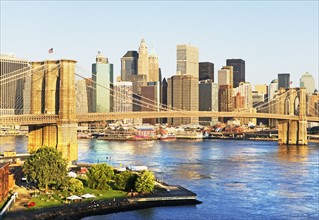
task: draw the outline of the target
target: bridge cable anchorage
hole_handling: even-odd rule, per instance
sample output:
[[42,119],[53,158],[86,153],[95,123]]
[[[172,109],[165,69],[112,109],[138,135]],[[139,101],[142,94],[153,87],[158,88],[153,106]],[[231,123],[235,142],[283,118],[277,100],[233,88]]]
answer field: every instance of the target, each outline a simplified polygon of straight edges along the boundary
[[[141,100],[137,99],[133,99],[137,102],[141,102],[142,99],[150,102],[145,102],[144,100],[143,104],[144,103],[148,106],[144,106],[142,107],[151,108],[147,105],[150,105],[150,103],[155,110],[159,107],[157,106],[161,106],[160,108],[164,110],[164,111],[173,110],[178,111],[182,111],[182,109],[179,109],[175,107],[170,106],[160,103],[148,98],[135,93],[132,93],[132,95],[134,95],[137,97],[141,98]],[[96,84],[97,85],[101,87],[109,90],[113,92],[121,94],[121,93],[118,92],[111,88],[108,88],[95,82],[92,80],[90,80],[91,82]],[[88,71],[84,68],[78,65],[75,65],[78,67],[83,70],[87,73],[91,73]],[[76,73],[76,75],[84,79],[86,79],[86,78]],[[110,85],[114,85],[111,81],[110,84]],[[92,73],[93,76],[96,75]],[[153,103],[155,104],[152,104]],[[164,108],[165,107],[167,108]]]

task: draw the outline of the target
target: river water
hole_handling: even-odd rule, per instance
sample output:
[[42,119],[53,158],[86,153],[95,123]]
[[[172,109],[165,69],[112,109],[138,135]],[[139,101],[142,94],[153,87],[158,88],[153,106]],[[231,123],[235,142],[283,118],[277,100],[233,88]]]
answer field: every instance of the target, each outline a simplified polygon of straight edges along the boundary
[[[187,188],[196,193],[202,204],[196,205],[154,208],[136,211],[118,213],[102,216],[95,216],[84,218],[85,220],[108,219],[176,219],[184,220],[193,219],[319,219],[319,144],[313,144],[306,146],[278,146],[276,142],[234,141],[230,140],[179,141],[169,142],[152,141],[146,142],[119,142],[90,139],[79,139],[79,162],[87,162],[91,163],[104,162],[117,166],[145,165],[155,172],[157,178],[161,179],[170,184],[180,185]],[[22,153],[27,151],[27,139],[24,137],[0,138],[1,150],[15,150]]]

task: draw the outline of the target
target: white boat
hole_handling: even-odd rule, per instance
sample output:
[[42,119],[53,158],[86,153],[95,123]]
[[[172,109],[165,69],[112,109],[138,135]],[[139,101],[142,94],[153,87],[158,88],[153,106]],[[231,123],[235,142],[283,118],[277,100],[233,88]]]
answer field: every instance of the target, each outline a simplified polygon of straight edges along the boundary
[[172,141],[176,140],[176,135],[173,133],[167,133],[169,134],[164,134],[166,135],[161,136],[160,140],[165,141]]

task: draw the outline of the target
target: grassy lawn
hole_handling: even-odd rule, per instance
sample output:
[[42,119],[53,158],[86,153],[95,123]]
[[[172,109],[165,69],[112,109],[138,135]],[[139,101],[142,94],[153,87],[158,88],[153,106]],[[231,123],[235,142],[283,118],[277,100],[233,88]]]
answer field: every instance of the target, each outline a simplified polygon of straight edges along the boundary
[[[32,210],[39,208],[50,207],[64,204],[65,200],[66,193],[67,192],[63,191],[53,190],[54,194],[50,195],[47,195],[43,193],[38,197],[32,197],[32,198],[29,203],[34,201],[36,205],[33,207],[28,208]],[[97,197],[96,198],[90,199],[82,199],[82,202],[90,201],[95,200],[100,200],[118,198],[122,198],[127,196],[127,192],[120,191],[116,190],[109,190],[111,191],[93,189],[87,188],[85,187],[81,193],[73,193],[73,195],[81,196],[82,195],[88,193],[93,194]],[[67,197],[71,195],[69,191]]]

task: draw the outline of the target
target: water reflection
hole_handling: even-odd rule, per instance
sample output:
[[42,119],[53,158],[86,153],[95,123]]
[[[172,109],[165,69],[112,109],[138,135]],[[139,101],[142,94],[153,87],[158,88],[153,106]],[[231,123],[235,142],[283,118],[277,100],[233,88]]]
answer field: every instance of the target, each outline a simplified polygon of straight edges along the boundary
[[309,147],[304,145],[279,145],[278,148],[278,153],[277,155],[279,160],[280,160],[284,162],[302,162],[307,161],[308,157],[309,149]]

